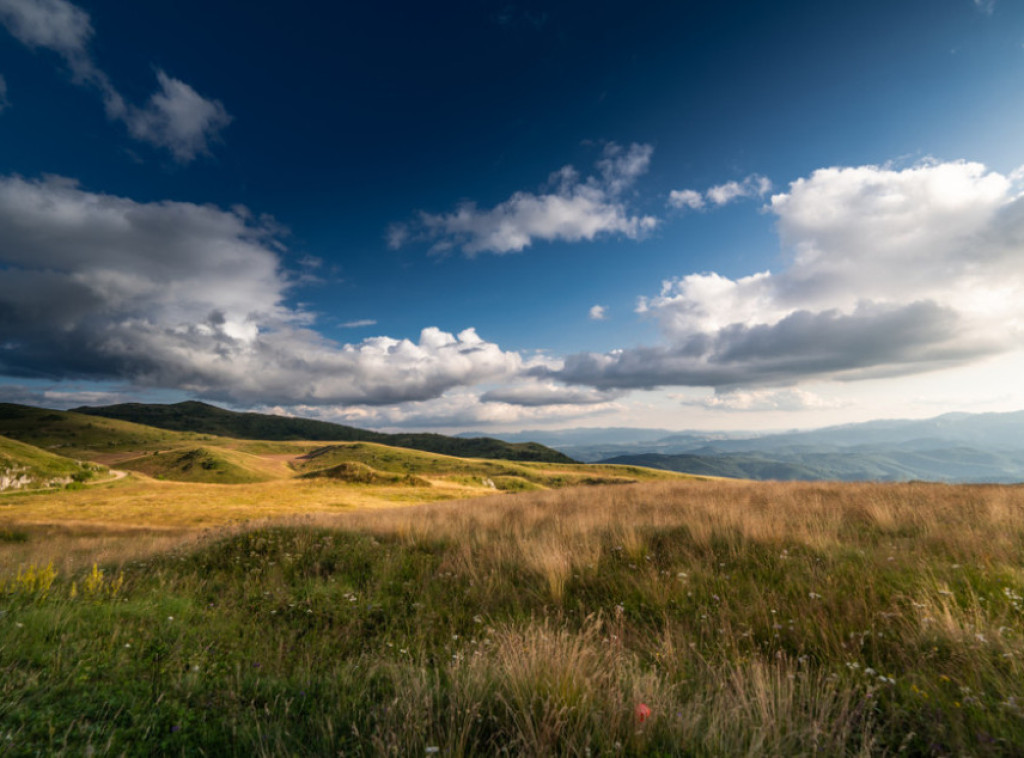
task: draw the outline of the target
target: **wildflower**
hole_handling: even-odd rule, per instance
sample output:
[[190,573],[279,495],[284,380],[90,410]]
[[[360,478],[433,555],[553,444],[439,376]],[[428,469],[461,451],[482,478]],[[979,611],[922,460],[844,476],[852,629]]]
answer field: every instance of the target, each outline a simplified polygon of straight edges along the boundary
[[425,750],[426,754],[434,754],[439,753],[440,749],[438,746],[427,746]]
[[634,712],[637,723],[644,723],[651,715],[651,710],[649,706],[642,702],[636,705]]

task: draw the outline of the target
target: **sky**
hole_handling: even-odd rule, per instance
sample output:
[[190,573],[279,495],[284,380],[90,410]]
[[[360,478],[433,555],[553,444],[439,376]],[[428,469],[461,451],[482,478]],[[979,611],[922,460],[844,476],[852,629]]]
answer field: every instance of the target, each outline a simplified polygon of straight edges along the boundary
[[1007,0],[863,0],[859,2],[506,2],[388,3],[0,0],[0,401],[55,407],[196,399],[231,408],[307,416],[370,428],[501,431],[618,426],[721,430],[810,428],[857,421],[1024,409],[1024,4]]

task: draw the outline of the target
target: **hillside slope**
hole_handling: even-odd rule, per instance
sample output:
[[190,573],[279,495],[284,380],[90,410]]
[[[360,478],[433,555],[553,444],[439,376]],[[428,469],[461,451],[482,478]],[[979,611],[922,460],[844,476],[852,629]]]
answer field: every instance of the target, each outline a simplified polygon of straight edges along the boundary
[[0,492],[14,490],[44,488],[63,485],[73,480],[84,480],[90,478],[99,467],[80,463],[65,457],[53,454],[34,446],[5,437],[0,436]]
[[580,464],[553,465],[549,463],[462,458],[368,443],[357,442],[325,446],[294,459],[290,466],[303,477],[340,479],[356,483],[431,479],[477,486],[483,485],[497,490],[512,491],[580,485],[619,484],[673,478],[676,474],[645,468]]
[[194,447],[158,452],[119,462],[119,468],[140,472],[155,478],[186,482],[234,484],[270,481],[272,477],[259,470],[259,460],[254,456],[241,452],[213,447]]
[[489,438],[462,439],[436,434],[417,433],[387,434],[316,420],[255,413],[240,413],[193,401],[168,405],[131,403],[101,407],[82,407],[74,409],[75,413],[120,420],[168,430],[211,434],[239,439],[284,441],[292,440],[369,442],[460,457],[563,463],[573,463],[572,458],[537,443],[509,443]]
[[92,458],[98,453],[115,453],[123,451],[153,450],[182,444],[197,439],[198,435],[184,434],[117,420],[21,405],[0,403],[0,434],[62,456],[78,458]]

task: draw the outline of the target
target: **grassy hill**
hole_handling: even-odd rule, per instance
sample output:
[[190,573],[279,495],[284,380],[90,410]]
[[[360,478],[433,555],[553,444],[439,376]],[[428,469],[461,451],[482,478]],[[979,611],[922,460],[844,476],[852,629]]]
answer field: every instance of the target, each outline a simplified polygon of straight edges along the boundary
[[153,450],[181,444],[190,440],[200,439],[201,435],[187,435],[118,420],[20,405],[0,403],[0,434],[63,456],[81,458],[92,458],[98,453],[113,453],[126,451]]
[[117,467],[143,473],[154,478],[188,482],[233,484],[269,481],[273,477],[260,470],[258,457],[241,452],[210,447],[193,447],[162,452],[158,452],[119,462]]
[[578,485],[621,484],[668,478],[674,475],[645,468],[576,464],[554,465],[548,463],[505,461],[460,458],[369,443],[360,442],[327,446],[319,448],[293,460],[290,465],[303,476],[332,476],[328,472],[337,469],[339,473],[333,476],[354,476],[354,482],[366,476],[386,474],[398,481],[403,477],[435,477],[462,483],[486,486],[501,490],[517,491]]
[[83,481],[91,477],[96,468],[9,438],[0,436],[0,491],[19,489],[35,489],[64,484],[71,480]]
[[132,422],[162,429],[210,434],[240,439],[265,440],[362,441],[463,457],[571,463],[572,459],[559,452],[535,443],[509,443],[489,438],[462,439],[436,434],[415,433],[387,434],[316,420],[255,413],[240,413],[193,401],[167,405],[131,403],[101,407],[81,407],[73,410],[77,413]]
[[[311,440],[247,440],[189,431],[174,431],[107,417],[0,403],[0,432],[60,461],[65,456],[96,461],[163,480],[198,483],[249,484],[299,477],[352,484],[456,488],[481,491],[519,491],[579,485],[631,483],[679,476],[643,468],[578,464],[552,451],[555,461],[497,460],[487,456],[465,457],[394,446],[421,438],[435,439],[436,447],[454,446],[487,454],[515,448],[521,452],[530,446],[509,445],[491,440],[458,440],[437,435],[381,435],[389,444],[363,441],[323,445]],[[232,413],[213,408],[215,419],[222,412],[236,417],[253,416],[274,421],[277,417]],[[253,433],[260,429],[273,434],[274,429],[253,426],[248,430]]]

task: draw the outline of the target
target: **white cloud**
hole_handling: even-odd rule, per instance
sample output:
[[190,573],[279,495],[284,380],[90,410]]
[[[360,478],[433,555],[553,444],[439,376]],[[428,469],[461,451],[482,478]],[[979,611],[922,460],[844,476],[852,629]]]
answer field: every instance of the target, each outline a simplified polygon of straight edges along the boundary
[[622,392],[608,391],[598,391],[590,388],[568,387],[553,382],[525,379],[511,385],[486,392],[479,398],[484,402],[495,402],[528,407],[564,405],[595,405],[608,403],[621,396]]
[[741,181],[732,181],[711,187],[703,193],[692,189],[672,190],[669,195],[667,203],[671,207],[681,209],[704,210],[709,204],[720,207],[741,198],[762,198],[772,190],[772,184],[769,179],[758,174],[751,174]]
[[125,120],[130,132],[135,138],[169,150],[179,162],[187,163],[199,155],[208,153],[209,142],[217,137],[221,131],[233,120],[220,102],[202,97],[189,85],[162,72],[156,71],[161,90],[153,94],[144,108],[129,108]]
[[665,283],[659,295],[641,299],[638,310],[658,322],[665,340],[658,346],[568,357],[562,369],[545,372],[559,379],[606,389],[675,386],[749,387],[793,384],[809,377],[855,379],[914,373],[972,362],[978,358],[1018,348],[1024,328],[1024,202],[1010,178],[968,162],[928,162],[903,170],[874,166],[823,169],[790,184],[789,191],[771,197],[770,210],[775,214],[787,264],[777,273],[766,271],[733,280],[715,273],[687,275]]
[[607,307],[600,305],[594,305],[589,310],[589,319],[598,321],[607,319]]
[[376,325],[378,322],[373,319],[360,319],[343,323],[339,326],[343,328],[358,328]]
[[996,3],[996,0],[973,0],[975,7],[979,10],[987,15],[992,15],[994,11]]
[[87,56],[87,46],[93,31],[88,13],[65,0],[0,0],[0,20],[18,40],[29,47],[50,49],[68,58],[69,62],[79,56]]
[[699,210],[705,207],[705,202],[703,196],[700,192],[693,190],[688,189],[684,190],[672,190],[669,196],[668,203],[671,207],[680,208],[688,208],[694,210]]
[[304,406],[292,408],[297,414],[305,416],[315,415],[326,420],[372,428],[395,429],[476,429],[520,427],[525,424],[549,424],[623,411],[622,406],[612,402],[585,404],[540,404],[534,405],[483,400],[473,392],[465,389],[456,389],[437,399],[384,406],[350,405],[340,406]]
[[75,83],[96,88],[100,92],[108,118],[124,122],[133,138],[170,150],[178,162],[186,163],[207,152],[209,144],[232,119],[219,101],[205,98],[184,82],[157,71],[160,88],[143,108],[126,103],[109,78],[95,63],[89,50],[93,29],[88,13],[66,0],[0,0],[0,21],[16,39],[32,49],[47,49],[60,55],[68,65]]
[[718,206],[724,205],[740,198],[763,197],[772,190],[772,184],[767,178],[753,173],[740,182],[732,181],[709,188],[705,193],[708,200]]
[[699,405],[711,410],[754,412],[763,411],[782,411],[786,412],[807,411],[818,411],[843,407],[840,402],[823,398],[816,394],[798,388],[738,390],[713,394],[699,401]]
[[353,344],[336,344],[310,329],[312,315],[284,304],[291,277],[280,268],[278,230],[271,220],[255,221],[248,212],[174,202],[138,203],[130,199],[87,192],[68,179],[53,178],[37,181],[0,177],[0,322],[0,374],[25,378],[120,380],[142,387],[181,389],[209,399],[240,403],[383,404],[437,398],[450,389],[513,377],[527,365],[516,352],[506,352],[467,329],[455,335],[431,327],[423,330],[417,341],[379,336]]
[[471,202],[460,204],[453,213],[441,214],[420,213],[418,221],[410,224],[392,224],[387,233],[389,244],[394,249],[414,239],[433,240],[433,252],[443,252],[459,247],[468,257],[483,252],[502,254],[521,251],[536,240],[577,242],[608,234],[620,234],[631,239],[638,239],[655,227],[658,221],[652,216],[631,215],[621,195],[648,169],[653,148],[648,145],[633,144],[627,149],[609,142],[597,164],[598,175],[582,179],[571,166],[564,167],[549,178],[549,191],[543,193],[517,192],[507,200],[490,209],[481,209]]

